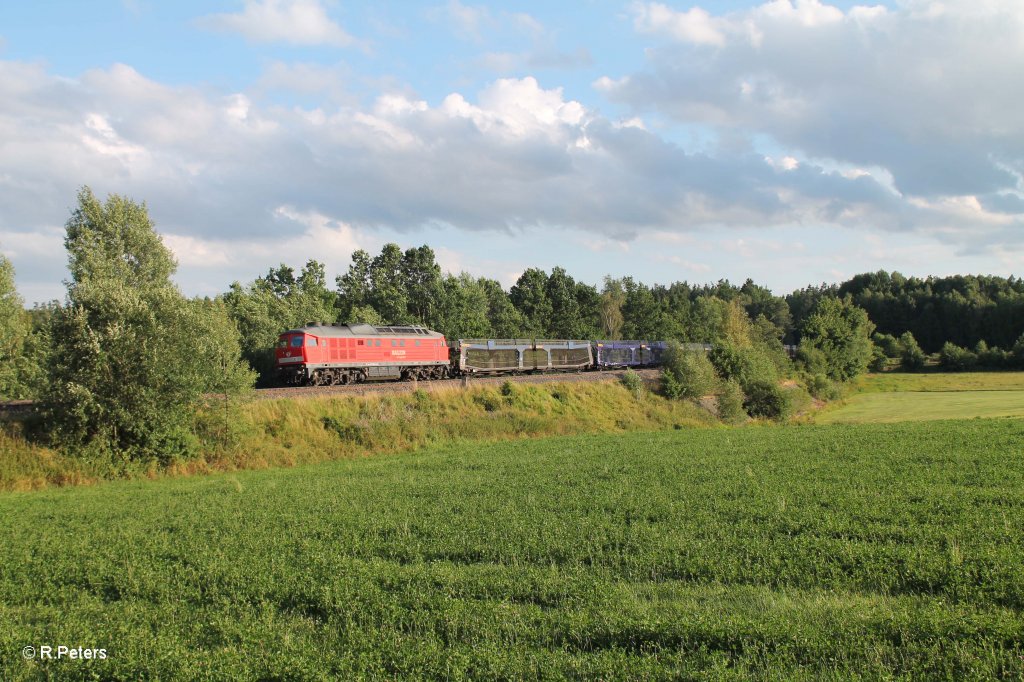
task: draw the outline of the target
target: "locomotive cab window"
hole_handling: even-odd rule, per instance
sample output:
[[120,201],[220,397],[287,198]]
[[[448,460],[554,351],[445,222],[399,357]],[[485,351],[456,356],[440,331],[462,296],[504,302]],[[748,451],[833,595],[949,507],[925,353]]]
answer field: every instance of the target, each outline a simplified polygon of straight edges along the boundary
[[316,339],[312,337],[308,337],[307,340],[307,345],[310,346],[315,346],[317,345],[317,341]]
[[278,348],[284,348],[288,347],[288,339],[286,338],[282,338],[278,340],[277,345]]
[[296,336],[291,338],[291,347],[301,347],[303,344],[303,340],[301,336]]

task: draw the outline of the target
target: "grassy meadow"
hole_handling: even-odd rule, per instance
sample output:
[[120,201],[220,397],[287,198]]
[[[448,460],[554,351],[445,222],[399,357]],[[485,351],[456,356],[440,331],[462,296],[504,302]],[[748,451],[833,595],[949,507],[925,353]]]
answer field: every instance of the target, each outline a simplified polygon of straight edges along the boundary
[[[3,494],[0,499],[0,679],[557,679],[1024,679],[1024,421],[973,420],[893,424],[688,429],[428,446],[416,452],[291,468]],[[25,661],[21,647],[44,644],[107,648],[103,661]]]
[[965,373],[921,373],[917,374],[897,373],[871,374],[860,380],[853,393],[843,401],[813,416],[816,423],[865,423],[974,418],[1024,417],[1024,372],[969,372]]

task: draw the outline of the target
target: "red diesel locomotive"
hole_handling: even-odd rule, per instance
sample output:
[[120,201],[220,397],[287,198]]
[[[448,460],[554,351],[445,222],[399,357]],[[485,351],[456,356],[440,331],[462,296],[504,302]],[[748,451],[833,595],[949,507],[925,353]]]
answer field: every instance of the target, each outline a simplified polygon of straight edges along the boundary
[[302,327],[281,333],[275,351],[278,376],[285,383],[295,385],[322,385],[345,384],[377,379],[441,379],[450,376],[449,348],[443,335],[417,325],[377,326],[366,324],[336,325],[313,324]]

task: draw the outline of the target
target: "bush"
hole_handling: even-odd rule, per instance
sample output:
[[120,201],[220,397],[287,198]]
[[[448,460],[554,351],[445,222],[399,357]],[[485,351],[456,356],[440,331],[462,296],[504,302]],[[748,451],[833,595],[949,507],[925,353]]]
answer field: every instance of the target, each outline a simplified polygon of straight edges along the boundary
[[721,383],[716,396],[717,410],[719,418],[725,423],[738,423],[746,419],[744,404],[745,397],[742,389],[737,381],[729,380]]
[[503,401],[499,395],[492,391],[486,390],[476,394],[472,398],[473,402],[483,407],[486,412],[493,412],[497,411],[502,407]]
[[946,342],[941,349],[939,356],[940,365],[945,369],[951,371],[964,371],[972,368],[976,366],[978,362],[978,357],[975,353],[957,346],[951,342]]
[[662,377],[662,382],[661,386],[663,395],[667,398],[674,400],[681,398],[683,390],[681,382],[676,378],[674,373],[663,370]]
[[806,343],[801,343],[797,351],[795,359],[798,367],[808,374],[815,375],[823,375],[827,372],[828,366],[827,358],[824,352],[817,348]]
[[627,369],[621,377],[621,382],[625,388],[637,398],[641,397],[643,390],[643,381],[638,373],[631,369]]
[[885,357],[892,358],[899,358],[901,355],[901,349],[900,344],[896,337],[890,334],[880,333],[876,333],[871,337],[875,347],[881,350]]
[[1012,366],[1012,360],[1013,356],[1011,352],[1004,351],[997,347],[990,348],[983,339],[975,347],[974,355],[976,355],[978,365],[988,368],[1002,368]]
[[666,380],[666,396],[669,390],[675,394],[668,397],[698,399],[712,392],[716,386],[717,378],[714,367],[703,350],[693,351],[685,350],[678,342],[669,342],[663,357],[663,372],[673,378]]
[[912,334],[908,331],[903,334],[899,337],[901,368],[907,371],[917,371],[923,368],[927,357],[916,341]]
[[842,397],[842,385],[831,380],[823,374],[814,374],[809,377],[806,382],[808,391],[812,396],[821,400],[830,401],[836,400]]
[[763,417],[776,420],[783,420],[792,413],[792,402],[790,396],[785,392],[773,381],[755,381],[745,389],[746,395],[744,406],[748,414],[753,417]]
[[1012,366],[1019,368],[1024,368],[1024,333],[1017,340],[1012,348],[1010,361]]
[[778,378],[777,369],[768,357],[756,347],[740,348],[727,344],[719,344],[709,354],[710,361],[723,380],[736,380],[745,392],[749,393],[749,387],[758,382],[774,384]]
[[888,362],[888,357],[882,348],[878,346],[874,346],[871,359],[868,366],[869,371],[874,372],[880,372],[886,369]]

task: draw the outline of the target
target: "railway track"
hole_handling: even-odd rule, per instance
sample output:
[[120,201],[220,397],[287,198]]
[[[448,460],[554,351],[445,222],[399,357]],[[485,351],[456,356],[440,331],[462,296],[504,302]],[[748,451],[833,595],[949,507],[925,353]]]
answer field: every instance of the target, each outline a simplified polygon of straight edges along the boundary
[[[442,380],[365,383],[336,386],[271,388],[257,389],[255,393],[258,399],[272,399],[340,395],[359,395],[389,393],[407,393],[418,389],[428,391],[451,390],[467,387],[499,386],[507,381],[518,383],[546,383],[591,382],[613,379],[618,381],[626,370],[606,370],[583,372],[555,372],[542,374],[510,375],[479,377],[464,377]],[[646,383],[656,382],[662,373],[657,369],[642,369],[636,371]]]
[[[433,391],[454,390],[466,387],[499,386],[507,381],[530,384],[580,382],[594,382],[620,379],[626,370],[605,370],[574,373],[562,372],[539,374],[490,376],[486,377],[463,377],[451,379],[427,381],[386,381],[338,386],[303,387],[280,387],[256,389],[254,395],[256,399],[283,399],[331,396],[408,393],[417,390]],[[0,402],[0,419],[18,419],[28,417],[34,410],[33,400]],[[659,381],[660,373],[659,369],[641,369],[636,371],[647,384]]]

